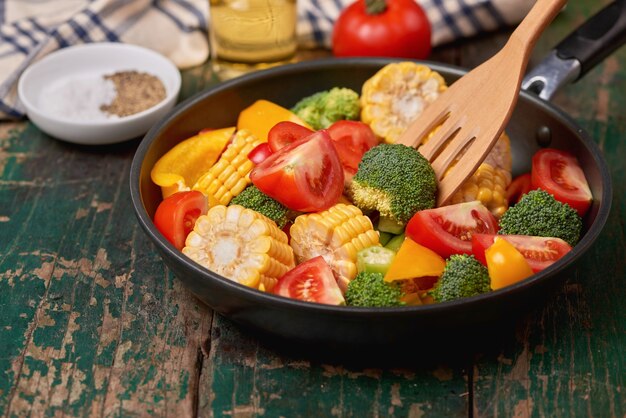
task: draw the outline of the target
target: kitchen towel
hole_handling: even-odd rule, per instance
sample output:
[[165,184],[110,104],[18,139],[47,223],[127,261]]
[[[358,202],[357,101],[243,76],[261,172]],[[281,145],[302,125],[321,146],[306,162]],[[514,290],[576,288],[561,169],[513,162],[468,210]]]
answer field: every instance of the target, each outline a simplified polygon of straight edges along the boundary
[[[0,0],[0,119],[17,119],[24,116],[24,110],[17,98],[16,86],[20,75],[28,66],[55,50],[75,44],[94,42],[124,42],[151,48],[168,57],[181,69],[191,67],[205,62],[209,54],[207,35],[209,0]],[[426,12],[431,23],[433,46],[514,24],[520,21],[533,4],[534,0],[417,0]],[[329,47],[333,24],[342,9],[354,0],[298,0],[298,41],[301,48]]]

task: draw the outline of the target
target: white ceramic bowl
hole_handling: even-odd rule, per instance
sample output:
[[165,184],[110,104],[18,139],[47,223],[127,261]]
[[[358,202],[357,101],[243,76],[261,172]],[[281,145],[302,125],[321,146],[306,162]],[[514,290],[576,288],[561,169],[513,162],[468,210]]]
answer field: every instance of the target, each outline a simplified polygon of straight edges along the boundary
[[[139,46],[117,43],[93,43],[64,48],[45,57],[25,70],[18,83],[18,95],[31,121],[46,133],[61,140],[82,144],[108,144],[120,142],[143,135],[175,105],[181,85],[180,72],[170,60],[156,52]],[[97,77],[118,72],[132,70],[149,73],[159,78],[165,86],[166,98],[154,106],[141,112],[123,117],[80,120],[76,117],[60,115],[46,110],[42,103],[42,93],[53,83],[90,77]]]

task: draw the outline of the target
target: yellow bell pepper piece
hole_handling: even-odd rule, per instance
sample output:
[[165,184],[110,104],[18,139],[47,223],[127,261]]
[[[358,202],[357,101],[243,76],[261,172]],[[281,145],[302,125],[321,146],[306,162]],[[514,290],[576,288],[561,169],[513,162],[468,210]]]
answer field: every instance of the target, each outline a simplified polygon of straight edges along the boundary
[[491,289],[496,290],[505,287],[520,281],[532,275],[533,271],[524,257],[511,243],[500,237],[496,237],[493,244],[485,251],[486,260],[491,283]]
[[159,159],[151,171],[151,178],[154,183],[161,186],[163,199],[176,192],[188,190],[195,184],[199,177],[209,170],[217,160],[223,150],[235,131],[235,127],[213,130],[203,130],[196,135],[177,144]]
[[279,122],[286,121],[290,121],[311,129],[309,125],[289,110],[267,100],[258,100],[250,106],[242,111],[239,115],[237,125],[237,130],[245,129],[264,142],[266,142],[270,129]]
[[387,282],[410,279],[418,277],[435,276],[439,277],[443,272],[445,265],[445,260],[435,252],[417,243],[410,238],[406,238],[402,244],[395,257],[384,278]]

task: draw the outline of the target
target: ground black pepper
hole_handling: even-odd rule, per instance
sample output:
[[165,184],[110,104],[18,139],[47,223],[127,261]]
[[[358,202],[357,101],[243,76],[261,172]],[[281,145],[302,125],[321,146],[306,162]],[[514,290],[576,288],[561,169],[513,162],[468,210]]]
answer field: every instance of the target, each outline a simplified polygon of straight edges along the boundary
[[104,112],[122,117],[131,115],[142,111],[154,106],[163,100],[166,96],[165,88],[161,80],[156,76],[146,73],[135,71],[125,71],[103,76],[106,80],[110,80],[114,83],[116,91],[116,96],[112,102],[108,104],[101,105],[100,109]]

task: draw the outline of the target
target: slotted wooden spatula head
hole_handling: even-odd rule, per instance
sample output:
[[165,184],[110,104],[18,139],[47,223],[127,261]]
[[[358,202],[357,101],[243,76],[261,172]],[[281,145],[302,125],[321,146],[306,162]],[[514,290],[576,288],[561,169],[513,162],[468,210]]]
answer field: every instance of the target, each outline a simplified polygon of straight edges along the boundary
[[[540,34],[564,6],[567,0],[538,0],[525,18],[514,31],[507,43],[497,54],[456,81],[433,102],[409,126],[397,142],[408,146],[419,147],[419,151],[430,161],[439,181],[437,205],[444,205],[459,188],[465,180],[471,176],[482,162],[501,134],[511,115],[517,100],[522,79],[533,47]],[[436,129],[425,145],[420,146],[424,139]]]

